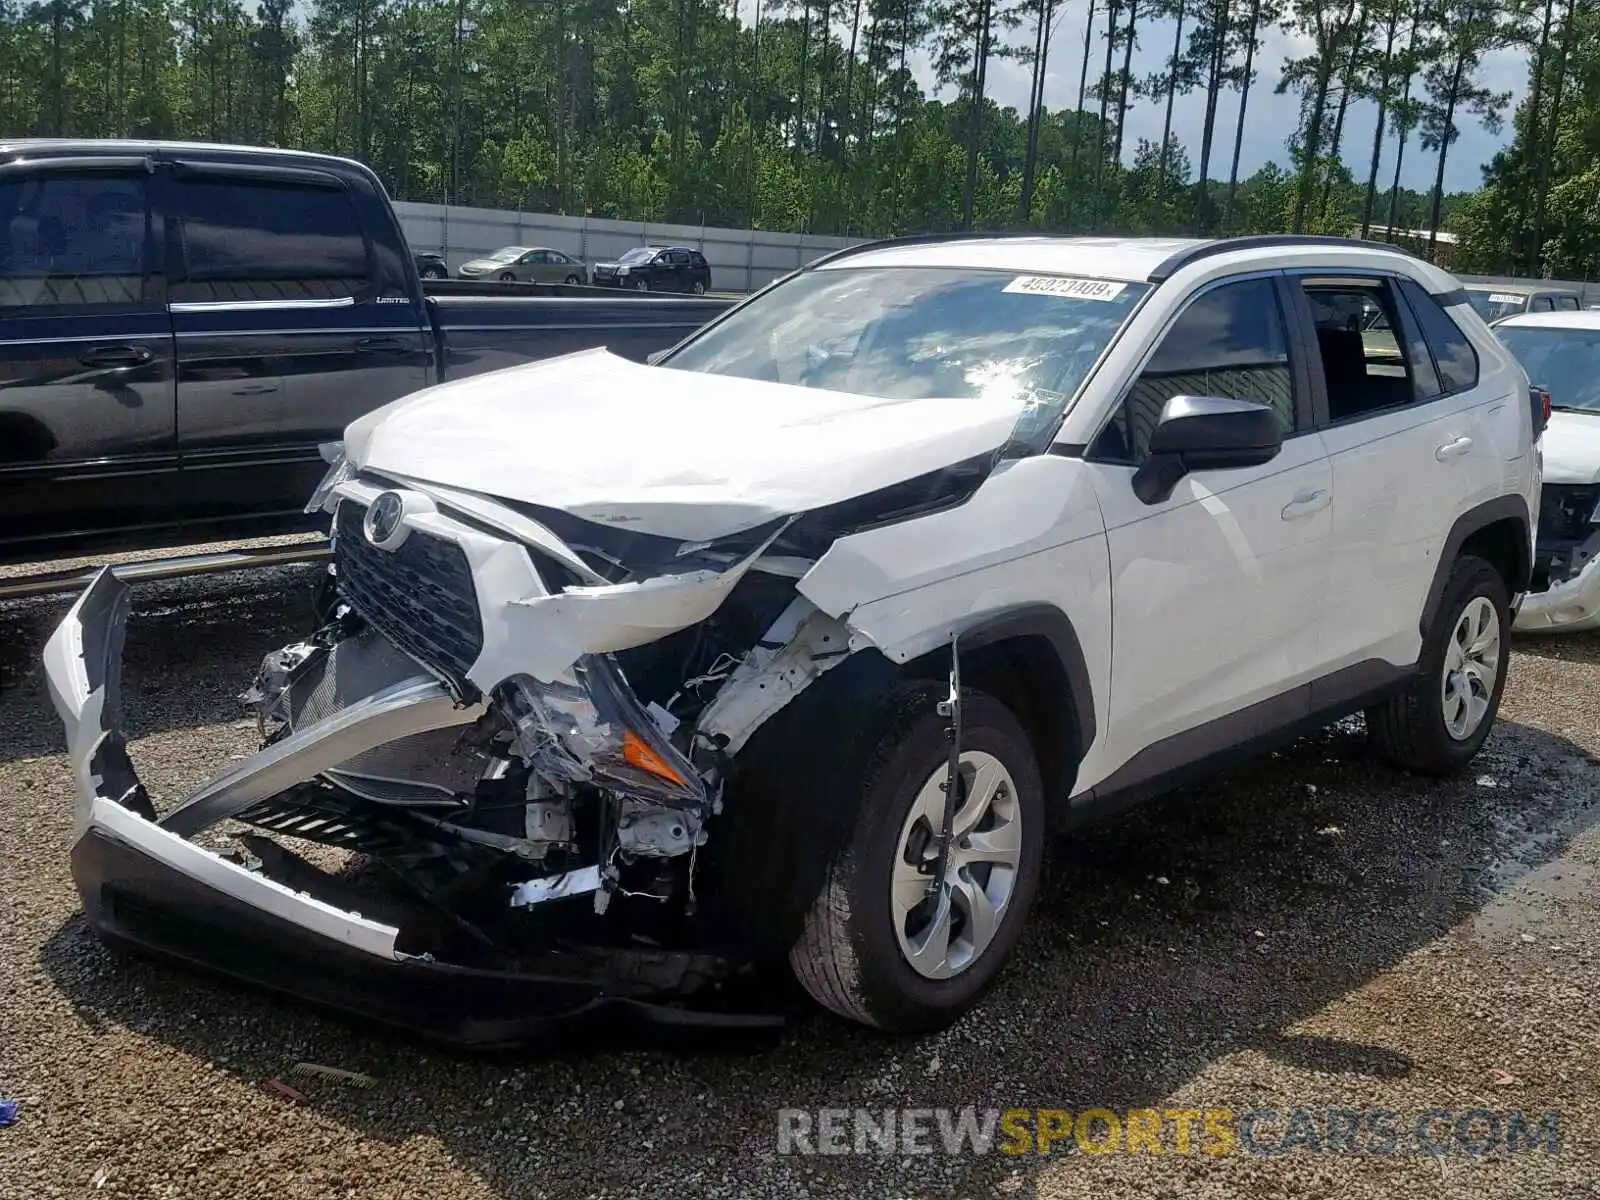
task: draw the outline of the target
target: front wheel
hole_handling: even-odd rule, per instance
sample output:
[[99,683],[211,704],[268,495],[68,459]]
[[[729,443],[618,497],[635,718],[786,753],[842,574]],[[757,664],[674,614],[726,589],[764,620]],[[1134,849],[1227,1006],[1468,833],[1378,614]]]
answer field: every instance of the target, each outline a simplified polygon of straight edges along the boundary
[[1461,769],[1477,754],[1493,725],[1505,683],[1508,662],[1509,598],[1504,579],[1489,563],[1472,555],[1458,559],[1447,581],[1437,611],[1425,635],[1417,677],[1407,689],[1366,712],[1369,737],[1380,755],[1399,767],[1422,774],[1444,776]]
[[926,1032],[946,1027],[977,1003],[1009,959],[1038,887],[1045,831],[1043,792],[1037,763],[1025,731],[1006,707],[982,692],[963,693],[963,741],[960,765],[965,797],[955,815],[949,869],[942,886],[931,891],[948,766],[945,721],[924,704],[904,709],[868,759],[855,830],[832,862],[789,958],[796,977],[815,1000],[841,1016],[896,1033]]
[[499,277],[500,282],[515,282],[516,278],[515,274],[511,272],[503,272]]
[[635,281],[633,285],[634,289],[638,291],[646,291],[650,290],[650,286],[648,280],[641,278]]

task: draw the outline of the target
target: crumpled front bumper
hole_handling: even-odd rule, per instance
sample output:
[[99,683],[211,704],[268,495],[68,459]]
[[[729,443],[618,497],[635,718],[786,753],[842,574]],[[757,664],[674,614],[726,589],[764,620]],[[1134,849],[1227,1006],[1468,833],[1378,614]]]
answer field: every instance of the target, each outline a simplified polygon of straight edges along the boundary
[[1575,632],[1600,628],[1600,557],[1589,561],[1577,576],[1555,585],[1544,591],[1529,593],[1524,597],[1513,626],[1516,632],[1562,631]]
[[186,836],[349,757],[353,753],[424,727],[471,719],[431,677],[420,676],[302,730],[220,774],[159,822],[129,758],[120,729],[120,661],[129,606],[128,589],[106,569],[95,578],[46,644],[44,660],[51,697],[61,717],[78,792],[72,867],[86,917],[106,941],[170,956],[253,984],[455,1044],[483,1048],[524,1044],[570,1024],[621,1019],[657,1024],[767,1029],[781,1022],[773,1015],[651,1004],[650,999],[674,967],[664,960],[655,976],[636,956],[625,969],[580,956],[552,954],[510,972],[454,966],[399,949],[400,928],[321,900],[192,842]]

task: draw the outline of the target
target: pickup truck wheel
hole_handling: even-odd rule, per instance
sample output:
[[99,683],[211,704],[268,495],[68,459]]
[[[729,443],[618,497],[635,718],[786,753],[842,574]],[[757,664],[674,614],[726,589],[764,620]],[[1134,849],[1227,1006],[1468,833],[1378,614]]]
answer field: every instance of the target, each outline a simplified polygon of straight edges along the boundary
[[956,816],[949,873],[942,888],[930,897],[936,837],[942,818],[948,759],[945,720],[924,706],[902,711],[868,758],[856,827],[831,864],[789,962],[811,997],[836,1014],[895,1033],[926,1032],[949,1026],[982,997],[1009,957],[1030,909],[1039,880],[1044,834],[1043,792],[1037,763],[1025,731],[1002,703],[980,692],[964,691],[961,768],[967,796]]
[[1472,555],[1458,559],[1446,584],[1437,613],[1426,634],[1415,682],[1386,702],[1366,710],[1370,740],[1381,755],[1399,767],[1422,774],[1444,776],[1463,768],[1477,753],[1493,725],[1505,683],[1508,661],[1509,599],[1504,579],[1489,563]]

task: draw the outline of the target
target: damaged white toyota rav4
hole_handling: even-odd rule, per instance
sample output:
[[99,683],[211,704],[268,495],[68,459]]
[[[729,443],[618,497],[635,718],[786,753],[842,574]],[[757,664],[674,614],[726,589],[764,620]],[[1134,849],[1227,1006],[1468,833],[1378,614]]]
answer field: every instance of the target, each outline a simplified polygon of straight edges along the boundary
[[321,629],[268,656],[245,699],[263,723],[264,746],[158,816],[118,733],[118,677],[127,594],[110,572],[98,576],[50,640],[45,659],[82,794],[73,869],[89,918],[101,935],[464,1044],[509,1045],[551,1022],[609,1010],[676,1022],[744,1020],[726,998],[752,966],[788,963],[809,994],[832,1011],[890,1032],[940,1028],[974,1004],[1008,959],[1034,899],[1047,835],[1274,739],[1362,709],[1377,751],[1409,770],[1445,774],[1472,759],[1491,727],[1506,677],[1508,623],[1529,576],[1541,464],[1528,380],[1443,271],[1374,244],[1298,237],[1197,242],[1026,237],[934,237],[865,245],[823,259],[741,303],[647,366],[594,350],[428,389],[354,423],[311,507],[331,513],[335,568]]

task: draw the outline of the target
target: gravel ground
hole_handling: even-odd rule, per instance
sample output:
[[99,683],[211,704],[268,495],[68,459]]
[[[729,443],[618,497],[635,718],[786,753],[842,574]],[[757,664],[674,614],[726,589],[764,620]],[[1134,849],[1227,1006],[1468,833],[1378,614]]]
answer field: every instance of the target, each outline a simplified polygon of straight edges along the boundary
[[[606,1043],[550,1054],[486,1058],[447,1054],[161,964],[109,954],[85,931],[68,873],[72,788],[37,657],[67,601],[60,597],[0,605],[0,1095],[21,1100],[17,1123],[0,1131],[0,1196],[36,1200],[67,1196],[527,1200],[538,1197],[1216,1197],[1600,1196],[1600,938],[1600,688],[1600,637],[1529,642],[1515,655],[1500,724],[1471,774],[1443,785],[1393,775],[1367,760],[1356,721],[1060,845],[1020,957],[982,1008],[947,1034],[920,1042],[885,1040],[820,1015],[802,1021],[775,1046],[731,1051],[710,1042],[664,1050]],[[281,568],[140,587],[128,638],[124,689],[134,756],[158,801],[171,802],[222,763],[255,748],[234,700],[262,654],[306,629],[313,569]],[[1164,1154],[1084,1154],[1067,1137],[1047,1155],[779,1155],[778,1109],[938,1107],[1278,1109],[1259,1142],[1278,1147],[1293,1109],[1393,1109],[1401,1136],[1395,1153],[1177,1154],[1170,1125]],[[1432,1109],[1559,1112],[1559,1150],[1418,1153],[1409,1141],[1416,1116]],[[372,1089],[299,1082],[305,1105],[263,1087],[304,1059],[373,1074]]]

